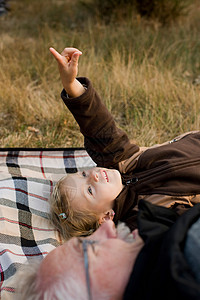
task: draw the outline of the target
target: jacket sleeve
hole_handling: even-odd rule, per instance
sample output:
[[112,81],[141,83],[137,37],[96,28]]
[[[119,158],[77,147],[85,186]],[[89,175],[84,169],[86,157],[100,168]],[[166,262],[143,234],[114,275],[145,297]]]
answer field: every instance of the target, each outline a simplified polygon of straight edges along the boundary
[[64,89],[62,92],[61,96],[65,104],[71,112],[79,125],[81,133],[84,135],[84,144],[88,153],[98,166],[118,168],[118,163],[130,157],[135,153],[139,151],[139,147],[135,144],[131,144],[125,132],[116,127],[113,117],[107,109],[96,92],[93,88],[91,82],[86,78],[77,78],[87,88],[84,94],[76,98],[68,98]]

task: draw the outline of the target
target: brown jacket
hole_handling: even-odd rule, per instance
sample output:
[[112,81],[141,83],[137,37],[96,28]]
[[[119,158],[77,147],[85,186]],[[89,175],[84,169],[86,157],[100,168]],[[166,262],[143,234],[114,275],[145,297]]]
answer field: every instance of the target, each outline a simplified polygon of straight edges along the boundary
[[125,132],[116,127],[114,120],[112,116],[105,106],[87,78],[79,78],[79,81],[87,87],[85,93],[79,97],[71,99],[67,97],[65,90],[63,90],[61,96],[64,102],[75,118],[85,139],[85,147],[88,153],[97,165],[102,167],[119,169],[122,177],[122,181],[125,185],[122,191],[115,200],[114,206],[115,216],[114,221],[124,221],[132,229],[136,228],[137,204],[140,199],[144,199],[155,204],[171,208],[181,214],[188,208],[200,201],[200,132],[195,132],[187,133],[161,145],[157,145],[149,148],[141,148],[134,144],[131,144]]

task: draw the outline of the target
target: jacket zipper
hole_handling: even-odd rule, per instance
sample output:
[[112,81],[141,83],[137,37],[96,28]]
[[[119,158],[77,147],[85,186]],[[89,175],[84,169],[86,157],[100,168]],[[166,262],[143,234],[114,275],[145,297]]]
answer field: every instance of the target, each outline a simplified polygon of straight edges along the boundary
[[148,174],[145,174],[143,176],[142,172],[137,174],[137,172],[133,178],[127,180],[123,180],[123,184],[124,184],[127,186],[131,184],[134,185],[138,185],[146,181],[148,181],[148,179],[153,177],[154,175],[154,179],[158,177],[156,176],[163,175],[163,173],[168,174],[172,169],[176,169],[174,170],[178,171],[195,163],[196,167],[199,163],[200,165],[200,159],[196,159],[198,160],[193,160],[189,162],[180,162],[180,163],[168,166],[169,167],[163,166],[155,169],[144,171],[146,173],[148,172]]

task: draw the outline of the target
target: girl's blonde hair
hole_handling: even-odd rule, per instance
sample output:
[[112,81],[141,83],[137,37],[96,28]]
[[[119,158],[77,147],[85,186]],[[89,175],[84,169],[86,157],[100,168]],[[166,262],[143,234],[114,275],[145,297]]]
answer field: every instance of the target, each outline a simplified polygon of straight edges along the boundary
[[[50,198],[50,206],[51,204],[50,213],[50,217],[51,221],[60,234],[62,239],[65,241],[72,237],[76,236],[87,236],[92,234],[99,226],[99,216],[94,212],[87,210],[73,210],[66,188],[64,180],[66,179],[66,176],[59,180],[55,186]],[[65,213],[66,217],[65,219],[58,215]]]

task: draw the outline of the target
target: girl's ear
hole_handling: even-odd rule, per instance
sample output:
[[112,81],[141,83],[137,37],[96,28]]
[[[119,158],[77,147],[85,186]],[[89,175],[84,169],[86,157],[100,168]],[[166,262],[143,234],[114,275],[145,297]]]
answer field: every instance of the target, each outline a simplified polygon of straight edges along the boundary
[[109,220],[113,220],[115,214],[113,210],[111,209],[101,214],[99,220],[99,224],[101,224]]

